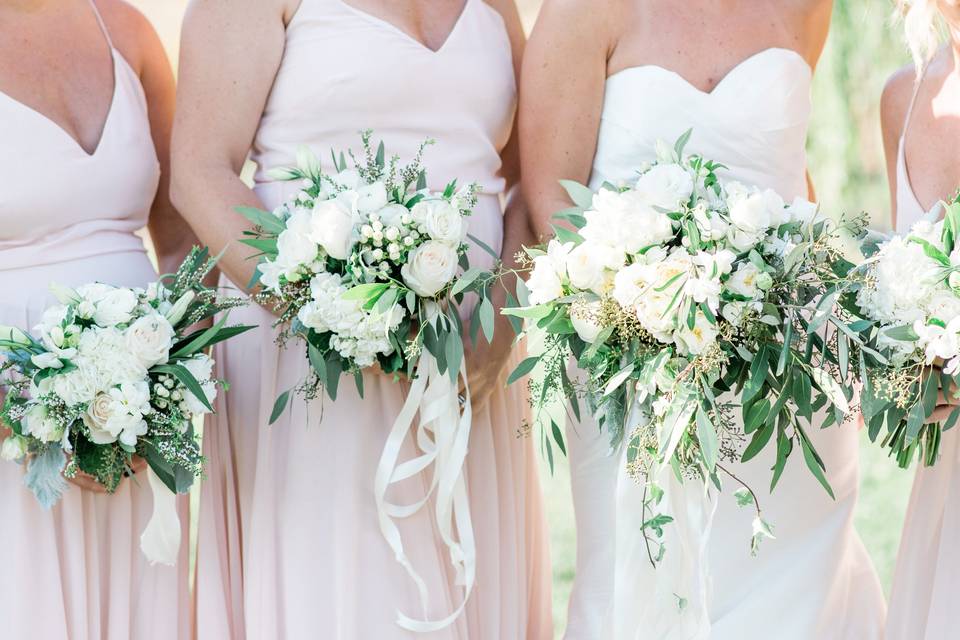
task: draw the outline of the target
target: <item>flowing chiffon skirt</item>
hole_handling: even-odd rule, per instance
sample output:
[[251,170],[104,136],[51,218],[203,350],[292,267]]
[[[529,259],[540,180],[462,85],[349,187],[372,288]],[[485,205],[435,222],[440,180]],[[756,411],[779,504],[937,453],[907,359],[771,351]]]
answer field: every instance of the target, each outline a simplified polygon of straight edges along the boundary
[[[188,578],[188,504],[185,497],[178,502],[183,534],[177,566],[151,566],[138,548],[140,536],[152,513],[152,496],[146,477],[124,480],[114,495],[84,491],[70,484],[61,501],[49,511],[42,508],[23,483],[24,467],[11,462],[0,462],[0,529],[6,551],[0,578],[0,637],[16,640],[35,638],[39,640],[172,640],[189,638],[190,604]],[[120,286],[142,286],[157,277],[143,252],[113,254],[30,268],[0,270],[0,323],[30,329],[38,322],[43,309],[54,302],[47,291],[50,282],[73,286],[97,280]]]
[[[231,393],[220,396],[217,415],[208,423],[204,444],[211,468],[202,490],[196,589],[197,635],[202,640],[277,640],[281,639],[366,640],[418,638],[461,640],[547,640],[552,638],[547,540],[532,443],[517,436],[526,414],[525,389],[516,385],[495,394],[486,410],[474,417],[467,463],[467,482],[478,552],[477,583],[464,615],[446,630],[420,635],[407,632],[396,625],[397,609],[415,618],[421,615],[417,592],[380,533],[374,498],[374,475],[387,434],[404,401],[405,387],[380,374],[364,375],[364,398],[359,397],[352,378],[342,378],[336,403],[326,398],[307,404],[297,396],[276,424],[267,425],[275,398],[304,379],[307,363],[297,343],[284,352],[276,346],[271,314],[254,305],[231,316],[233,320],[262,327],[218,348],[217,359],[222,374],[232,381]],[[400,522],[405,550],[429,588],[431,619],[443,618],[459,605],[462,589],[455,588],[448,561],[430,508]],[[413,502],[424,494],[425,480],[422,474],[392,488],[387,498],[396,503]],[[401,459],[412,457],[414,444],[408,440]]]
[[942,439],[941,458],[934,467],[918,467],[905,520],[892,587],[886,635],[886,640],[946,640],[958,637],[958,607],[955,594],[960,593],[960,550],[956,547],[960,534],[960,439],[955,431],[947,431]]

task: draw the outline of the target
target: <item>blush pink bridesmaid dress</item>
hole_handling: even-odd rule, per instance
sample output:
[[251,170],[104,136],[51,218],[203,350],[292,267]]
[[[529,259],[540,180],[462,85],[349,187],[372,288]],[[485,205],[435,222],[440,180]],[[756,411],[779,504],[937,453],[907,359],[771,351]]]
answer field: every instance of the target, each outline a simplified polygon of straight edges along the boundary
[[[97,280],[125,286],[143,286],[157,276],[135,231],[144,227],[157,189],[159,168],[148,121],[146,99],[137,74],[110,44],[116,88],[98,147],[90,154],[49,118],[0,93],[0,323],[30,328],[39,321],[43,309],[54,302],[47,289],[50,282],[73,286]],[[59,504],[47,512],[23,485],[24,467],[4,461],[0,465],[0,531],[5,551],[0,572],[0,637],[13,639],[74,640],[185,639],[189,637],[188,557],[185,535],[177,567],[150,566],[139,549],[139,538],[152,513],[152,497],[145,478],[125,481],[114,495],[92,493],[70,485]],[[186,522],[187,502],[181,501],[181,522]]]
[[[918,466],[903,529],[891,591],[885,640],[947,640],[958,637],[957,594],[960,590],[960,556],[956,545],[960,528],[960,439],[954,429],[943,434],[939,459],[934,467]],[[897,202],[896,233],[907,234],[914,224],[925,218],[934,220],[944,215],[939,202],[929,213],[921,204],[911,184],[905,153],[905,142],[920,84],[915,87],[899,145],[897,167]]]
[[[397,610],[418,619],[422,615],[417,591],[379,531],[373,481],[387,435],[404,401],[405,387],[381,375],[366,374],[362,400],[351,380],[343,379],[337,401],[295,402],[274,426],[267,425],[275,398],[305,378],[309,367],[301,349],[278,350],[272,315],[256,306],[230,316],[234,321],[261,326],[220,349],[216,358],[233,385],[205,434],[210,471],[202,487],[196,594],[197,630],[200,640],[385,640],[423,637],[432,640],[545,640],[552,638],[548,548],[532,441],[517,437],[528,407],[522,385],[498,391],[484,411],[474,417],[466,473],[478,558],[476,586],[463,615],[447,628],[418,636],[397,626]],[[372,128],[389,152],[410,160],[426,137],[438,142],[425,153],[429,186],[437,191],[453,178],[481,183],[485,193],[469,222],[471,232],[496,250],[502,243],[500,152],[510,136],[517,99],[509,39],[500,15],[481,0],[469,0],[444,45],[435,52],[388,23],[339,0],[304,0],[287,29],[284,56],[253,145],[252,156],[259,166],[255,190],[267,208],[277,207],[299,187],[295,184],[269,182],[265,170],[294,163],[298,145],[307,144],[328,163],[331,149],[358,149],[360,129]],[[449,571],[450,561],[429,508],[399,524],[408,556],[428,586],[430,620],[445,618],[463,598]],[[424,494],[425,478],[417,476],[391,489],[390,502],[409,504]],[[473,265],[491,265],[492,259],[481,251],[471,253]],[[413,457],[415,445],[408,441],[402,459]]]

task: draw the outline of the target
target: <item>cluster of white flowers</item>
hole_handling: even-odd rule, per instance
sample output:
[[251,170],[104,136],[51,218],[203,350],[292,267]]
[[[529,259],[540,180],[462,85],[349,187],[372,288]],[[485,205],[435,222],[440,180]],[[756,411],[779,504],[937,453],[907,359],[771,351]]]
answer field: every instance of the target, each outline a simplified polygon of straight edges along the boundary
[[[22,420],[23,435],[47,443],[59,442],[69,450],[69,418],[77,414],[88,429],[90,442],[103,445],[118,442],[132,449],[148,430],[147,418],[156,410],[177,403],[185,419],[208,410],[178,382],[171,379],[164,384],[153,383],[149,372],[151,368],[168,362],[176,334],[173,325],[181,319],[191,296],[171,303],[167,291],[156,284],[146,290],[114,287],[97,283],[72,289],[55,288],[61,304],[46,309],[34,332],[45,351],[32,356],[31,362],[43,375],[30,385],[30,399]],[[202,353],[182,363],[202,385],[210,400],[215,396],[215,385],[211,381],[213,361]],[[4,447],[3,458],[22,457],[23,439]],[[56,407],[67,407],[65,412]]]
[[[737,326],[750,310],[759,310],[766,291],[772,286],[776,259],[782,260],[793,248],[795,239],[788,229],[777,235],[784,224],[811,221],[817,210],[816,205],[799,199],[789,206],[773,191],[747,187],[735,181],[711,185],[707,179],[711,172],[698,161],[681,160],[671,148],[659,147],[657,164],[645,167],[637,181],[621,189],[606,185],[593,195],[592,205],[584,213],[585,224],[578,230],[582,243],[551,241],[545,253],[534,258],[534,267],[527,283],[532,304],[545,304],[569,295],[588,293],[599,298],[610,297],[635,314],[640,324],[658,341],[675,344],[680,354],[701,354],[715,342],[719,333],[717,316]],[[600,330],[581,317],[572,319],[581,337],[589,343]]]
[[[906,237],[895,236],[883,244],[877,254],[871,258],[868,268],[869,280],[858,292],[857,303],[866,316],[882,325],[878,339],[880,345],[890,350],[896,364],[904,364],[921,350],[928,365],[939,359],[946,362],[945,370],[951,374],[960,369],[960,248],[947,254],[942,239],[943,223],[932,224],[928,220],[917,223]],[[909,338],[901,332],[888,335],[900,327],[910,327],[915,338]]]
[[395,350],[388,336],[401,324],[408,310],[396,303],[387,311],[365,308],[362,301],[342,298],[354,286],[378,282],[393,283],[400,281],[418,296],[433,299],[450,286],[457,277],[461,255],[466,249],[468,188],[446,196],[425,191],[403,194],[407,204],[400,203],[384,181],[365,182],[358,171],[347,168],[330,177],[301,167],[302,190],[273,213],[284,222],[284,229],[277,237],[277,257],[260,262],[260,281],[267,291],[281,296],[286,285],[303,281],[310,282],[310,299],[295,314],[302,325],[319,333],[331,333],[330,346],[346,359],[353,360],[360,368],[371,366],[379,355],[389,355]]

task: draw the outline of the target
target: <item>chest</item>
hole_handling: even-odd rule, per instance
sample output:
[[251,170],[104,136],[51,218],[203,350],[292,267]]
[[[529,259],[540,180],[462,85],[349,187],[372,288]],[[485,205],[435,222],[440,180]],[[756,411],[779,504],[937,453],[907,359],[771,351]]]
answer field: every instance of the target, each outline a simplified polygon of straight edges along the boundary
[[[644,2],[628,13],[622,33],[608,63],[608,75],[633,66],[658,66],[676,73],[702,92],[712,92],[729,73],[756,52],[771,48],[797,49],[802,35],[803,25],[794,20],[793,13],[785,9],[782,0],[752,0],[748,3],[708,2],[699,0],[691,2]],[[749,9],[744,9],[743,4],[749,4]]]
[[960,185],[960,154],[956,142],[960,137],[960,76],[952,74],[945,78],[925,83],[917,99],[904,143],[904,150],[910,183],[918,201],[927,210],[937,202],[954,194]]
[[62,129],[89,153],[97,146],[114,94],[114,59],[110,48],[92,15],[80,19],[83,28],[63,24],[58,20],[43,25],[34,22],[0,21],[0,91],[7,100],[15,102],[11,107],[28,109],[43,116]]
[[402,32],[432,51],[438,51],[444,46],[464,11],[469,0],[340,0],[347,6],[372,18],[383,22]]

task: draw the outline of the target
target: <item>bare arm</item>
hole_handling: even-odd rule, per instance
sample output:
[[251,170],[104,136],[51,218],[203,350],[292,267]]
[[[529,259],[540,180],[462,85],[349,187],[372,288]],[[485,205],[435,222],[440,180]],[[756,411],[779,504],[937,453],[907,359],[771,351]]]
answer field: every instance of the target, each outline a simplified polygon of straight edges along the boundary
[[284,51],[286,24],[295,9],[290,0],[205,0],[192,2],[185,18],[182,37],[178,107],[173,134],[172,156],[173,162],[171,193],[174,202],[206,245],[216,254],[228,248],[218,267],[238,286],[243,287],[250,281],[255,266],[254,251],[236,242],[250,225],[233,209],[241,205],[264,207],[256,196],[239,178]]
[[526,195],[536,233],[543,238],[550,235],[550,218],[557,212],[571,205],[567,197],[558,180],[568,179],[586,183],[589,179],[597,142],[607,71],[607,60],[615,44],[611,25],[616,19],[616,10],[609,8],[599,11],[589,0],[546,0],[527,49],[521,86],[520,116],[521,153]]
[[905,67],[892,75],[885,85],[881,99],[881,123],[890,195],[891,217],[891,227],[896,229],[897,203],[897,168],[899,156],[899,143],[903,132],[907,110],[912,88],[913,67]]

